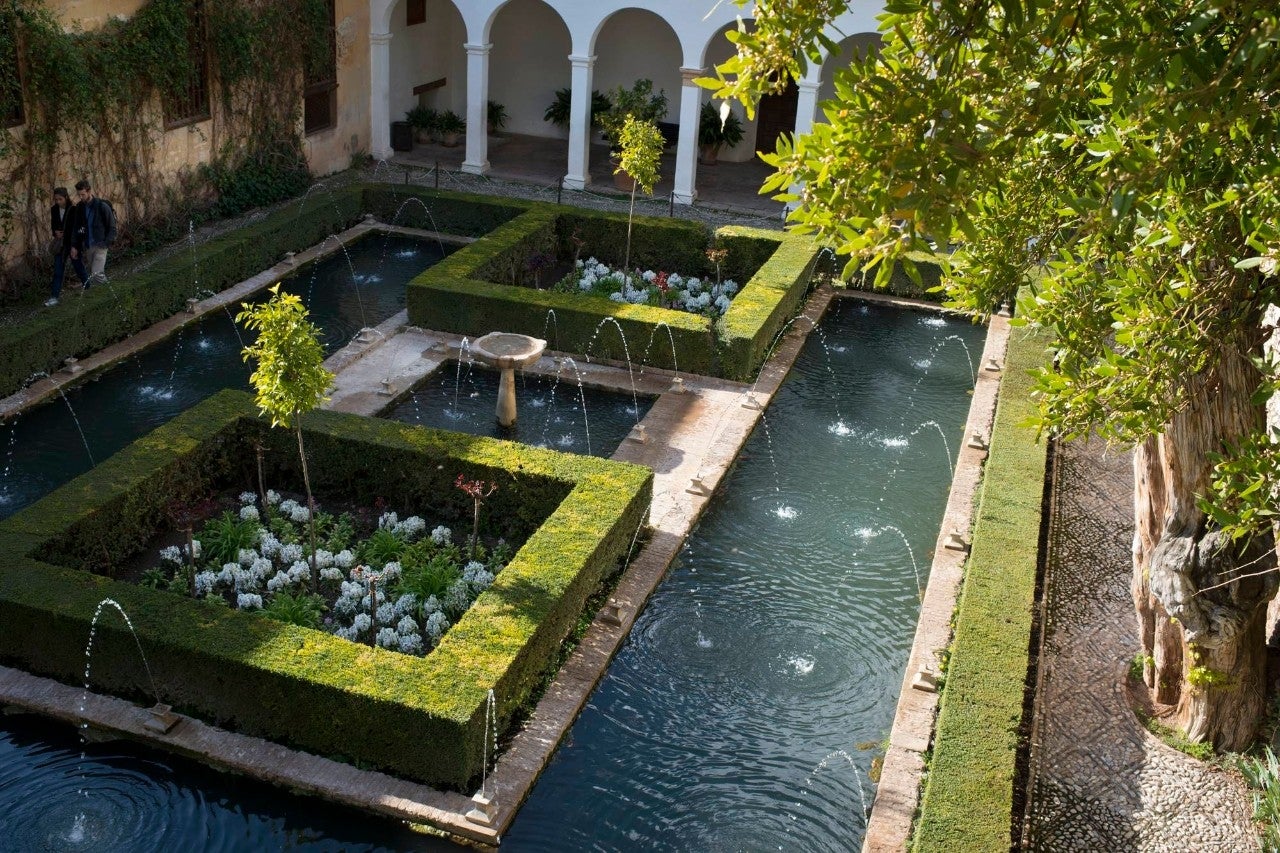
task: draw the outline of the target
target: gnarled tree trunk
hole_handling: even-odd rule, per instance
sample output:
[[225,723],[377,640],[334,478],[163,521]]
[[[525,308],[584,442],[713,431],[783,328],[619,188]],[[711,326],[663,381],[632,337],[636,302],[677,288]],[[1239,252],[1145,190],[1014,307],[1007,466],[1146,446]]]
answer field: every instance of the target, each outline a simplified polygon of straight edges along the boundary
[[1276,561],[1273,538],[1269,533],[1235,545],[1209,526],[1195,499],[1209,487],[1211,466],[1208,456],[1261,429],[1264,412],[1250,400],[1259,383],[1259,375],[1245,352],[1224,348],[1216,364],[1194,380],[1193,403],[1173,417],[1163,434],[1147,439],[1135,451],[1135,521],[1133,593],[1144,652],[1151,657],[1143,674],[1156,702],[1176,706],[1172,722],[1195,741],[1211,741],[1218,749],[1237,750],[1249,746],[1265,711],[1265,620],[1267,603],[1277,592]]

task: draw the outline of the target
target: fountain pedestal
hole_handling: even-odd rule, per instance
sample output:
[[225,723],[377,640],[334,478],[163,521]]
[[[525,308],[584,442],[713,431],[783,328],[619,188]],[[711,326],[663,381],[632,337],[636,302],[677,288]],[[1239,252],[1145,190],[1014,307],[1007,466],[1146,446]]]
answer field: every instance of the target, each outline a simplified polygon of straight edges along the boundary
[[498,423],[505,428],[514,427],[517,417],[514,378],[515,369],[525,367],[537,361],[545,350],[547,341],[520,334],[512,333],[493,332],[485,335],[472,343],[470,349],[473,355],[482,362],[501,371],[496,412]]

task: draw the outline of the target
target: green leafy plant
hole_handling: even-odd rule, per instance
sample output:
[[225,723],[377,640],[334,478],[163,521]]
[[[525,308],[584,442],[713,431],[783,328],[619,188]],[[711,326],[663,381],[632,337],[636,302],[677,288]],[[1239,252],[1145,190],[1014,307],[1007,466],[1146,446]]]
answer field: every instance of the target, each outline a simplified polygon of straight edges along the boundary
[[642,78],[635,81],[630,90],[619,86],[610,94],[611,106],[609,110],[600,116],[600,123],[611,140],[621,145],[621,137],[628,118],[643,123],[656,123],[667,115],[668,101],[664,89],[654,93],[652,80]]
[[167,588],[171,579],[171,574],[157,567],[153,567],[145,570],[139,581],[139,585],[152,589],[156,589]]
[[708,151],[708,159],[713,160],[721,147],[734,147],[744,139],[744,130],[740,120],[732,110],[722,113],[709,101],[700,110],[698,144]]
[[296,594],[285,591],[275,593],[262,611],[264,615],[281,622],[315,629],[320,623],[326,608],[323,599],[318,595],[302,593]]
[[642,188],[647,195],[652,195],[653,188],[659,177],[659,164],[664,141],[661,133],[655,123],[628,116],[622,126],[618,140],[621,152],[615,172],[628,174],[634,182],[631,188],[626,247],[623,266],[624,274],[630,269],[630,255],[635,196],[637,188]]
[[465,132],[466,128],[466,123],[462,116],[451,110],[447,110],[440,114],[437,128],[440,134],[459,134]]
[[237,318],[249,330],[258,332],[257,342],[243,349],[243,359],[258,362],[249,380],[255,389],[255,402],[261,412],[270,417],[273,426],[291,427],[295,431],[308,505],[311,552],[310,561],[313,589],[319,586],[319,576],[315,558],[316,545],[315,508],[301,426],[301,416],[323,402],[334,375],[323,367],[324,352],[319,339],[319,330],[309,321],[307,311],[297,295],[281,293],[279,283],[270,289],[271,299],[255,305],[247,304]]
[[238,561],[240,550],[254,548],[258,534],[258,522],[251,520],[243,520],[228,511],[208,522],[201,533],[201,560],[219,565]]
[[[571,107],[572,93],[570,88],[563,88],[556,91],[553,102],[547,107],[544,113],[544,120],[560,127],[568,129],[571,119]],[[591,100],[591,123],[595,125],[600,123],[600,118],[612,108],[612,102],[609,97],[597,90],[593,90]]]
[[389,530],[380,528],[374,531],[359,548],[359,560],[363,563],[380,567],[389,562],[399,560],[406,547],[406,543],[399,537]]
[[1261,846],[1266,853],[1277,853],[1280,849],[1280,761],[1270,746],[1266,746],[1262,757],[1242,757],[1237,766],[1252,791],[1253,818],[1257,824]]
[[444,553],[437,553],[424,562],[404,567],[397,589],[398,594],[411,593],[423,601],[432,595],[442,600],[448,590],[461,576],[461,569],[457,556]]
[[413,128],[428,131],[436,131],[439,122],[440,114],[438,110],[420,104],[407,111],[405,117]]
[[487,120],[487,130],[491,134],[505,127],[509,117],[505,105],[493,100],[488,100],[486,112]]

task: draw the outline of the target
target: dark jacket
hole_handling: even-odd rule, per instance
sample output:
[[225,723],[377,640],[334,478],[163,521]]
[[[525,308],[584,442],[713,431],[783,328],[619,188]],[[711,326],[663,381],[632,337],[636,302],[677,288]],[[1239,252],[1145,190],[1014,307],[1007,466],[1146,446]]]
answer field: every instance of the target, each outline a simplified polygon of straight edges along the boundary
[[74,205],[68,204],[65,208],[60,209],[65,211],[63,217],[59,217],[60,207],[55,203],[51,206],[50,215],[50,219],[51,237],[56,237],[57,232],[61,231],[65,233],[68,229],[74,209]]
[[78,202],[69,216],[69,225],[64,234],[64,249],[76,248],[78,252],[83,252],[89,244],[86,232],[86,204],[92,208],[92,246],[108,246],[114,242],[117,236],[117,220],[112,206],[104,199],[95,197],[88,202]]

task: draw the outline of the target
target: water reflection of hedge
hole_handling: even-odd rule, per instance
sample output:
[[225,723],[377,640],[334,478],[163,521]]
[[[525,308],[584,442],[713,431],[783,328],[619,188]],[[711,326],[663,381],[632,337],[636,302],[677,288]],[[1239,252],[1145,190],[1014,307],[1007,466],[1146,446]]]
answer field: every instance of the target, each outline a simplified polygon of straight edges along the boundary
[[[480,774],[486,694],[494,689],[501,723],[509,719],[550,664],[587,599],[621,560],[649,504],[653,475],[645,468],[373,419],[317,411],[304,421],[317,493],[372,504],[378,496],[408,511],[431,506],[434,514],[468,523],[472,501],[452,485],[457,474],[500,482],[484,513],[491,533],[524,540],[524,546],[431,655],[420,659],[348,642],[324,633],[110,579],[102,573],[135,555],[168,525],[164,509],[173,498],[193,498],[215,487],[253,487],[254,441],[266,442],[267,480],[291,488],[300,477],[289,435],[258,420],[245,393],[221,392],[0,525],[0,545],[7,556],[0,576],[0,659],[78,685],[84,675],[84,645],[95,606],[105,596],[118,600],[134,620],[165,702],[221,725],[437,785],[464,788]],[[100,627],[92,672],[94,688],[150,702],[147,677],[124,627],[109,617]]]

